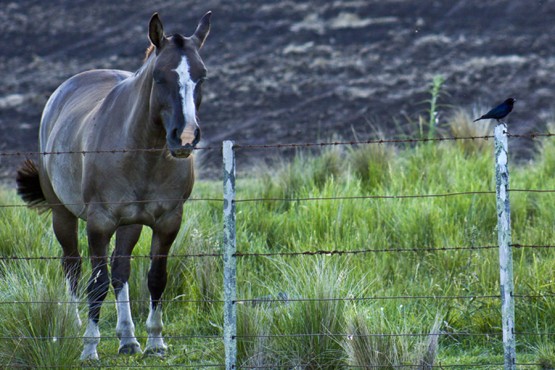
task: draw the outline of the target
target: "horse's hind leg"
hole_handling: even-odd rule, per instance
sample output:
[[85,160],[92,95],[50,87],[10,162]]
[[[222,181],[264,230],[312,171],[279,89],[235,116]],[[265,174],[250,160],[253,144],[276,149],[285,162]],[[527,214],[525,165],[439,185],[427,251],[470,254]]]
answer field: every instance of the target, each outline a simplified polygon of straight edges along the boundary
[[100,341],[99,321],[101,306],[108,292],[110,283],[108,272],[108,268],[107,253],[110,240],[117,227],[114,221],[106,215],[93,209],[89,208],[87,227],[87,232],[89,248],[89,255],[92,267],[91,276],[87,288],[89,308],[88,321],[87,327],[84,336],[84,347],[81,356],[81,360],[94,360],[98,359],[97,346]]
[[111,267],[112,273],[112,283],[116,298],[117,320],[116,333],[120,341],[119,354],[130,354],[141,353],[141,348],[134,335],[135,327],[132,318],[130,304],[129,289],[128,282],[130,274],[130,258],[132,251],[138,240],[142,229],[142,225],[130,225],[119,227],[116,232],[116,247],[112,255]]
[[78,248],[78,219],[66,209],[60,206],[54,206],[52,210],[53,229],[56,237],[62,247],[63,251],[62,265],[68,285],[68,289],[71,296],[71,301],[75,306],[77,323],[81,327],[81,321],[79,317],[77,304],[78,300],[78,284],[81,274],[81,260]]

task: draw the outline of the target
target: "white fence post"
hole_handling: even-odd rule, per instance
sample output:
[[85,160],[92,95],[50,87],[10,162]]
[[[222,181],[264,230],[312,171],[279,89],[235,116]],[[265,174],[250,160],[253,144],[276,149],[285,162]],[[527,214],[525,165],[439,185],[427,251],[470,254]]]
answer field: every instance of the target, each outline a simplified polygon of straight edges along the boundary
[[502,325],[504,352],[504,366],[505,370],[516,370],[516,354],[514,300],[513,265],[511,241],[511,234],[509,188],[508,151],[508,145],[507,128],[506,124],[501,122],[497,124],[494,131],[495,145],[495,171],[498,221],[497,225],[498,229],[499,256],[500,266],[500,287],[502,319]]
[[237,334],[236,279],[236,235],[235,212],[235,158],[233,149],[234,141],[223,141],[223,180],[224,194],[223,217],[224,228],[223,233],[223,240],[224,280],[224,334],[225,364],[227,370],[235,369],[237,356]]

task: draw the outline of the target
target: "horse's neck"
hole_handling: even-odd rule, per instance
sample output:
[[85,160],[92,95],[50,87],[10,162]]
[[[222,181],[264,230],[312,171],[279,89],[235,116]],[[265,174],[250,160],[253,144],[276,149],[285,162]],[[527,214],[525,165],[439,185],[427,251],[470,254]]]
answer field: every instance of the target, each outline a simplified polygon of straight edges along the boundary
[[165,139],[160,127],[151,121],[150,106],[150,95],[152,84],[153,57],[151,57],[135,74],[128,79],[122,87],[122,93],[127,95],[128,99],[123,99],[122,103],[128,105],[125,109],[127,115],[124,120],[124,128],[127,140],[126,144],[136,148],[157,148],[165,146]]

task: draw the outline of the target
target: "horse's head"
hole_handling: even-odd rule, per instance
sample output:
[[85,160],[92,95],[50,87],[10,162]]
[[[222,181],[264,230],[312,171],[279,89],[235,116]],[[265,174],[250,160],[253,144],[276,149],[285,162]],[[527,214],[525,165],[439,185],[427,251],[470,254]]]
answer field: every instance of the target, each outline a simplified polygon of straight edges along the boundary
[[163,27],[157,13],[152,16],[149,26],[149,36],[155,55],[152,77],[152,86],[150,102],[150,114],[153,121],[163,126],[166,134],[166,143],[172,157],[187,158],[200,140],[200,130],[197,118],[197,113],[200,107],[202,97],[201,88],[206,75],[206,69],[198,52],[201,48],[209,32],[211,12],[207,12],[200,21],[194,34],[188,38],[178,34],[168,37],[164,35]]

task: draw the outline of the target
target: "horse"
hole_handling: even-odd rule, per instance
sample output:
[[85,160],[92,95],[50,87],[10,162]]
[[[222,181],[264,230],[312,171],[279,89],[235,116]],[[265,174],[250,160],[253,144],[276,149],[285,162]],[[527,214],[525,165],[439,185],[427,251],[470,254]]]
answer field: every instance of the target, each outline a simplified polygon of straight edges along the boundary
[[[101,306],[109,289],[108,264],[111,263],[111,282],[115,292],[117,316],[116,333],[119,339],[119,354],[134,354],[143,352],[135,336],[135,328],[131,315],[129,296],[130,256],[145,225],[152,229],[148,286],[150,294],[150,307],[146,325],[148,335],[145,353],[163,356],[167,348],[162,335],[162,297],[167,281],[167,256],[180,228],[183,214],[183,205],[190,195],[194,182],[193,151],[201,138],[197,115],[202,99],[201,87],[207,72],[199,53],[210,30],[211,12],[207,12],[200,20],[193,35],[185,37],[180,34],[166,36],[159,15],[152,15],[148,28],[149,46],[144,63],[135,73],[110,69],[86,71],[69,78],[56,89],[47,102],[42,114],[39,131],[40,154],[38,164],[28,159],[19,169],[16,180],[18,193],[29,206],[42,210],[51,210],[53,230],[63,251],[62,264],[72,301],[76,301],[81,270],[81,260],[78,248],[78,218],[86,221],[89,257],[92,267],[92,273],[87,286],[88,321],[83,340],[82,360],[98,359],[97,346],[100,341],[99,322]],[[115,233],[116,240],[110,263],[108,257],[109,243]]]

